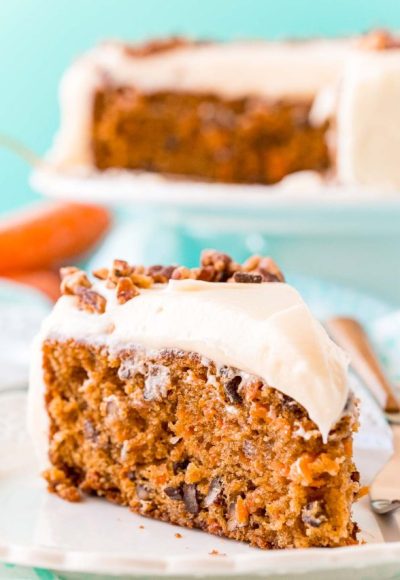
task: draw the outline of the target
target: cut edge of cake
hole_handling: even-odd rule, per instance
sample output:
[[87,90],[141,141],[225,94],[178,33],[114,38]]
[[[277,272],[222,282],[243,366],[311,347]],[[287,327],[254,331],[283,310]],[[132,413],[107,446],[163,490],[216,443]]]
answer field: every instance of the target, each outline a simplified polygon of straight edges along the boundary
[[[43,433],[39,446],[48,448],[51,467],[45,472],[50,490],[71,501],[79,501],[82,492],[97,494],[127,506],[137,513],[268,548],[347,545],[356,543],[357,526],[351,521],[351,505],[360,493],[359,477],[352,458],[352,434],[357,428],[357,405],[343,383],[348,360],[335,349],[324,353],[331,358],[321,376],[335,378],[343,396],[339,416],[331,416],[329,435],[325,439],[304,405],[281,391],[278,384],[272,387],[261,376],[242,364],[235,366],[232,358],[209,357],[211,350],[182,348],[182,344],[194,344],[195,328],[189,342],[172,345],[175,329],[171,328],[171,341],[163,343],[163,308],[168,323],[168,312],[176,297],[183,314],[190,313],[190,305],[204,303],[212,314],[216,312],[210,287],[216,294],[229,287],[225,315],[235,318],[240,326],[243,295],[255,303],[244,308],[252,335],[276,319],[276,312],[262,311],[255,297],[260,292],[274,298],[279,310],[290,312],[298,307],[285,303],[286,285],[279,270],[270,258],[253,257],[241,267],[223,253],[208,251],[203,254],[200,268],[190,269],[176,266],[134,267],[118,259],[111,268],[94,272],[100,283],[93,285],[86,274],[75,268],[64,269],[60,304],[69,303],[61,313],[55,308],[40,337],[30,390],[30,428],[34,441]],[[161,314],[157,341],[120,341],[128,326],[149,323],[154,328],[154,312]],[[286,355],[300,378],[306,376],[292,352]],[[334,384],[320,383],[326,398],[333,400]],[[279,368],[284,362],[286,353],[274,354]],[[313,318],[305,332],[315,333]],[[106,338],[118,333],[116,343]],[[242,337],[246,337],[246,329],[240,327]],[[208,342],[216,341],[211,331]],[[300,384],[297,392],[308,389]],[[338,375],[340,364],[344,375]],[[208,339],[201,334],[202,344]]]

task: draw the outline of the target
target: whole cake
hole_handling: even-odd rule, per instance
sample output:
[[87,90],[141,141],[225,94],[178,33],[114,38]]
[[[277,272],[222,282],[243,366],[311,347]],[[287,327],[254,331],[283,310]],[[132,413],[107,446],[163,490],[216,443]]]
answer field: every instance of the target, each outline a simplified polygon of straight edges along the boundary
[[294,288],[285,283],[280,271],[271,259],[254,256],[241,266],[227,255],[213,251],[204,251],[199,268],[153,266],[145,268],[116,259],[111,268],[94,272],[94,283],[78,268],[63,268],[62,296],[44,325],[38,341],[31,376],[29,419],[31,435],[47,464],[45,474],[50,491],[69,501],[78,501],[83,493],[97,494],[143,515],[242,541],[263,548],[286,548],[316,546],[342,546],[356,543],[357,526],[352,522],[351,507],[359,492],[359,475],[352,460],[352,434],[357,428],[357,408],[347,385],[347,356],[329,338]]
[[313,171],[329,182],[395,188],[400,186],[400,135],[392,128],[400,123],[400,44],[386,32],[375,32],[361,38],[274,42],[191,42],[179,39],[154,42],[139,46],[115,42],[104,43],[83,56],[67,72],[61,84],[61,127],[49,159],[61,171],[123,169],[218,182],[273,184],[296,172]]

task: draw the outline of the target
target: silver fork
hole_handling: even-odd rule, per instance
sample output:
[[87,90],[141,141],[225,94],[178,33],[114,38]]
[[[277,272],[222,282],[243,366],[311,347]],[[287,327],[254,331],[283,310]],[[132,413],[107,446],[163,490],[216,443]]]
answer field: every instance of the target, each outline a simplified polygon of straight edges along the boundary
[[327,327],[334,340],[347,351],[351,358],[351,363],[354,370],[360,377],[365,385],[380,405],[392,429],[394,448],[393,456],[376,477],[370,487],[369,496],[371,509],[380,516],[388,516],[400,508],[400,403],[380,364],[366,333],[360,324],[355,319],[335,317],[327,321]]

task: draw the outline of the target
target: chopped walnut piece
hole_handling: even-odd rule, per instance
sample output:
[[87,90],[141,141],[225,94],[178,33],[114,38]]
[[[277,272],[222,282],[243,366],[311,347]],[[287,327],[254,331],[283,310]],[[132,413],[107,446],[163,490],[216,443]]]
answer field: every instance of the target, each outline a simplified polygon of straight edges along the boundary
[[80,287],[77,291],[78,301],[78,308],[81,310],[85,310],[92,313],[96,313],[101,314],[105,312],[107,300],[99,293],[89,289]]
[[107,279],[109,275],[109,271],[108,268],[101,268],[94,271],[93,272],[93,276],[101,280],[105,280]]
[[118,281],[116,289],[117,297],[119,304],[123,304],[130,300],[136,296],[140,293],[138,289],[134,284],[130,278],[126,277],[121,277]]

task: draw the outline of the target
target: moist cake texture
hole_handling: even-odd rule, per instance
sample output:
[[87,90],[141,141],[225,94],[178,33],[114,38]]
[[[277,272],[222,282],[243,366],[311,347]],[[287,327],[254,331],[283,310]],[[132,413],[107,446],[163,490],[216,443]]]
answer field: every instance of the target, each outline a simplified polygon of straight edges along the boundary
[[[286,548],[314,546],[342,546],[356,543],[357,526],[351,519],[351,505],[360,492],[359,476],[352,459],[352,434],[357,428],[357,408],[345,382],[347,359],[318,326],[297,294],[286,284],[280,271],[269,258],[254,257],[241,266],[224,254],[210,251],[203,253],[200,268],[166,267],[137,268],[117,259],[111,268],[95,272],[98,282],[93,284],[84,273],[74,268],[63,269],[62,297],[43,328],[31,379],[30,402],[30,430],[37,443],[40,429],[45,436],[44,449],[49,461],[45,474],[50,490],[66,500],[78,501],[84,493],[95,494],[128,507],[138,514],[250,543],[261,548]],[[224,317],[237,321],[241,344],[237,344],[234,325],[225,327],[218,336],[232,335],[219,345],[215,333]],[[193,327],[195,303],[201,314],[209,311],[211,323]],[[170,325],[170,316],[178,303],[183,320],[177,317],[175,328]],[[275,344],[286,345],[287,352],[273,352],[271,338]],[[266,360],[255,374],[260,347]],[[164,340],[163,325],[170,326],[170,342]],[[313,344],[313,354],[301,349],[303,342]],[[296,324],[301,326],[301,338],[297,337]],[[254,360],[245,350],[256,351]],[[260,328],[266,342],[256,335]],[[252,302],[243,307],[243,297]],[[212,322],[219,311],[221,318]]]
[[258,41],[215,43],[172,39],[135,45],[113,42],[104,43],[77,60],[67,72],[61,84],[61,127],[50,157],[51,162],[60,172],[120,170],[136,171],[217,182],[275,184],[291,174],[306,171],[317,172],[324,182],[372,186],[395,187],[400,185],[399,140],[392,128],[400,118],[400,42],[386,31],[375,31],[361,38],[278,42]]
[[165,174],[176,174],[213,181],[236,183],[276,183],[288,174],[298,171],[311,170],[322,172],[331,165],[326,139],[329,122],[314,127],[310,120],[311,103],[299,101],[295,102],[285,101],[269,102],[260,98],[249,98],[234,100],[226,100],[205,94],[158,93],[139,96],[136,90],[128,87],[109,88],[97,91],[95,98],[92,139],[94,165],[101,170],[112,168],[138,169]]

